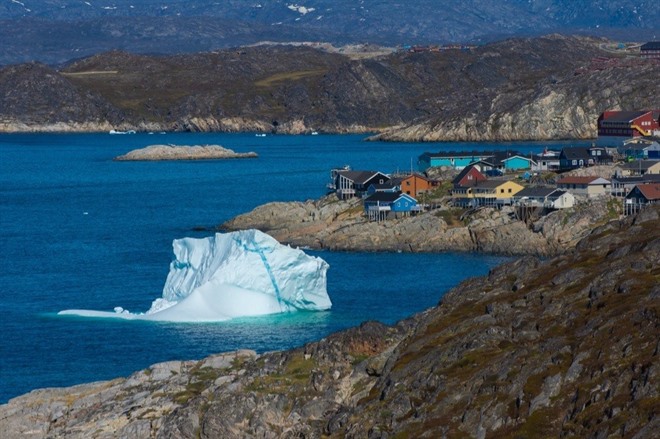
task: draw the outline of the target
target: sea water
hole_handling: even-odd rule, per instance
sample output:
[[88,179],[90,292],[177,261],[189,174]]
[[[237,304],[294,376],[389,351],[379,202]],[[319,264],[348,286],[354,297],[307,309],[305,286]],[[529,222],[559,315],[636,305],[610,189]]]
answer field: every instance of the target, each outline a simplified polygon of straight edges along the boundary
[[[445,292],[464,278],[484,274],[506,258],[476,254],[334,253],[309,251],[330,263],[327,288],[334,307],[328,312],[303,312],[206,324],[175,324],[56,316],[61,309],[80,308],[111,311],[116,305],[137,312],[148,310],[153,299],[160,297],[172,257],[172,239],[208,236],[214,226],[266,202],[314,199],[324,194],[331,168],[345,165],[388,172],[409,170],[423,151],[503,149],[540,152],[544,147],[559,147],[567,143],[461,144],[382,143],[366,142],[358,135],[276,136],[257,137],[253,134],[143,134],[127,135],[89,134],[81,135],[48,134],[0,135],[0,403],[36,388],[69,385],[124,376],[160,361],[198,359],[213,353],[244,348],[263,351],[295,347],[370,319],[390,324],[436,304]],[[258,159],[183,162],[113,162],[115,156],[152,144],[219,144],[239,152],[257,151]]]

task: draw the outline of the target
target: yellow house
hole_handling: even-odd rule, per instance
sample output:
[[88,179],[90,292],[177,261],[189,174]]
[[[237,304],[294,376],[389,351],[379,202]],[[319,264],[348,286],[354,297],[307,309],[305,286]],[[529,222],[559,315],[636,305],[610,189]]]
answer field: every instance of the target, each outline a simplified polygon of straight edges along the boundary
[[456,205],[469,206],[499,206],[512,204],[512,197],[525,187],[511,180],[488,180],[479,183],[473,187],[467,188],[455,188],[452,192],[452,196]]

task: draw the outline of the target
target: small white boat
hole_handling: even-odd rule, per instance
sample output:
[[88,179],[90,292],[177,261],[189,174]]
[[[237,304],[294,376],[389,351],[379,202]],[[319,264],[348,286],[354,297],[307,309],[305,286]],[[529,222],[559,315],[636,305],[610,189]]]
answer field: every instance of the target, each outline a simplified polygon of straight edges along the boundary
[[310,135],[316,135],[320,134],[316,131],[314,131],[310,133],[312,134]]
[[258,133],[254,135],[257,137],[266,137],[266,134],[264,133]]
[[136,131],[134,130],[122,131],[118,131],[113,129],[109,131],[109,134],[113,135],[118,134],[136,134]]

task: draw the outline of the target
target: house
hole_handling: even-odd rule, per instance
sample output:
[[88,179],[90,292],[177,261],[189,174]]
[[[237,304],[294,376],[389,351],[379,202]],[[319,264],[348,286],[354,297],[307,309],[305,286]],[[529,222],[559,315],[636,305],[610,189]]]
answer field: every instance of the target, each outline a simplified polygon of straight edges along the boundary
[[556,171],[560,169],[560,153],[561,152],[557,151],[546,150],[540,154],[534,156],[533,161],[531,166],[531,170],[537,172]]
[[649,184],[636,185],[625,198],[624,201],[624,215],[630,215],[649,205],[660,204],[660,183],[653,183]]
[[575,196],[579,196],[591,198],[611,193],[611,182],[601,177],[595,176],[575,177],[577,176],[568,176],[560,179],[557,183],[558,188],[569,192]]
[[633,138],[625,140],[622,146],[618,148],[618,152],[626,158],[629,159],[651,159],[660,160],[660,142],[651,139],[641,138]]
[[642,176],[641,175],[629,176],[614,176],[611,180],[611,194],[614,196],[618,196],[622,197],[625,196],[637,185],[655,183],[660,183],[660,174],[651,174],[647,173]]
[[553,192],[547,197],[547,203],[549,203],[550,207],[554,209],[561,209],[573,207],[575,204],[575,197],[569,192],[562,190],[558,189]]
[[442,166],[455,168],[460,170],[471,164],[480,160],[485,160],[492,156],[493,153],[472,151],[468,151],[466,152],[444,152],[432,153],[426,152],[419,156],[418,161],[418,169],[422,172],[431,167],[440,167]]
[[530,169],[536,164],[531,158],[522,156],[516,154],[501,160],[503,164],[504,169],[508,171],[514,171]]
[[648,42],[644,44],[640,47],[640,53],[642,58],[653,59],[660,59],[660,41],[654,41],[652,42]]
[[617,172],[617,176],[641,176],[647,174],[660,174],[660,161],[656,160],[650,160],[640,160],[632,161],[619,166],[621,167]]
[[421,209],[418,204],[416,199],[406,194],[393,193],[389,192],[377,192],[364,199],[364,207],[365,213],[370,220],[375,220],[379,221],[384,220],[393,215],[395,218],[401,216],[406,216],[414,212],[419,212]]
[[575,199],[573,195],[566,191],[551,187],[526,187],[514,195],[513,200],[513,204],[520,206],[531,207],[541,207],[551,209],[560,209],[573,207],[575,203]]
[[414,173],[406,177],[403,177],[401,181],[400,188],[401,192],[416,198],[423,194],[428,192],[438,185],[438,182],[416,173]]
[[598,137],[624,137],[628,138],[633,137],[650,136],[656,131],[660,130],[660,110],[643,110],[639,111],[606,111],[599,116],[598,121]]
[[336,172],[335,188],[338,198],[345,199],[357,196],[363,196],[367,191],[371,184],[384,184],[390,180],[389,176],[380,172],[374,171],[363,171],[341,170]]
[[479,182],[473,189],[474,198],[477,200],[477,205],[508,205],[512,204],[512,197],[525,187],[511,180],[487,180],[489,181]]
[[486,176],[481,173],[475,166],[466,166],[452,181],[453,187],[470,187],[475,185],[479,182],[487,180]]
[[479,206],[500,206],[512,204],[513,196],[524,187],[514,181],[506,180],[487,180],[481,181],[471,187],[464,187],[456,186],[452,192],[452,196],[454,205],[466,207],[470,206],[474,207]]
[[560,170],[568,170],[599,164],[612,163],[612,158],[608,153],[606,148],[602,147],[593,146],[591,147],[566,147],[562,149],[559,158],[559,166]]

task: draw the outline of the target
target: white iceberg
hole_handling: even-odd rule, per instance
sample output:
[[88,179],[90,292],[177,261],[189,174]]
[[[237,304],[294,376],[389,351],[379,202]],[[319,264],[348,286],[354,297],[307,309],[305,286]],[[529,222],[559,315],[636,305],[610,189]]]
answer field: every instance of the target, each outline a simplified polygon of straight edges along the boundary
[[257,230],[248,230],[223,234],[219,233],[203,239],[189,238],[173,240],[174,261],[170,265],[170,270],[163,291],[162,298],[156,299],[147,313],[132,313],[120,307],[116,307],[114,312],[83,310],[65,310],[58,314],[67,315],[179,322],[197,322],[220,321],[238,317],[254,316],[303,310],[317,311],[330,309],[331,302],[326,290],[326,273],[329,266],[323,259],[307,255],[301,250],[282,245],[273,238]]

